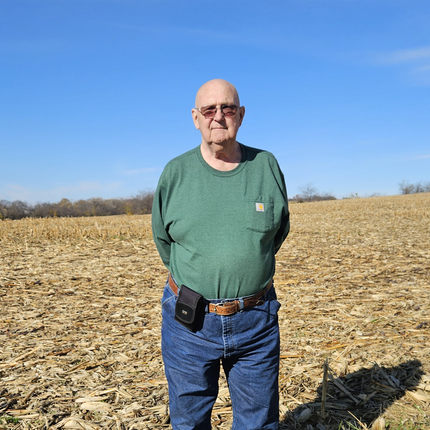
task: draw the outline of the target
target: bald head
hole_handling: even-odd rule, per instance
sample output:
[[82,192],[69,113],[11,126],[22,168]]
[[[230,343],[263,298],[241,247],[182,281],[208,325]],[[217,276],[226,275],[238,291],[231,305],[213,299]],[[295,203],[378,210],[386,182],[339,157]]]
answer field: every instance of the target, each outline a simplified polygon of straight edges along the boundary
[[[205,147],[215,147],[225,153],[229,152],[236,156],[239,151],[239,145],[236,141],[236,137],[238,130],[242,123],[246,109],[240,105],[239,97],[236,88],[230,83],[221,79],[215,79],[207,82],[199,88],[196,97],[195,107],[191,111],[193,120],[195,127],[202,133],[202,145]],[[202,114],[200,108],[211,107],[213,113],[215,110],[215,116],[206,116]],[[230,109],[230,112],[224,114],[225,107]]]
[[201,86],[197,92],[195,104],[196,107],[201,107],[206,105],[209,99],[213,98],[214,94],[219,92],[220,90],[224,90],[225,92],[230,94],[233,97],[235,106],[240,106],[240,102],[237,90],[231,83],[225,80],[221,79],[214,79],[207,82]]

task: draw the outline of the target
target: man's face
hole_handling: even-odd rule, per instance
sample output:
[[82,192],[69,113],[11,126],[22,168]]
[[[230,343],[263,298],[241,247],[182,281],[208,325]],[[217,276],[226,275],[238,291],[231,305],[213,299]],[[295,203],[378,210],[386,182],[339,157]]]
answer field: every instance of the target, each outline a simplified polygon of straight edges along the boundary
[[[211,118],[206,118],[196,109],[192,109],[193,120],[196,128],[201,132],[203,141],[209,144],[213,143],[223,145],[227,143],[235,142],[238,130],[241,125],[244,115],[244,107],[239,108],[239,99],[234,88],[226,83],[217,81],[210,82],[203,86],[199,91],[196,98],[196,108],[201,108],[207,106],[217,106],[217,111],[215,117]],[[232,116],[225,117],[221,111],[221,105],[234,105],[238,107],[236,114]]]

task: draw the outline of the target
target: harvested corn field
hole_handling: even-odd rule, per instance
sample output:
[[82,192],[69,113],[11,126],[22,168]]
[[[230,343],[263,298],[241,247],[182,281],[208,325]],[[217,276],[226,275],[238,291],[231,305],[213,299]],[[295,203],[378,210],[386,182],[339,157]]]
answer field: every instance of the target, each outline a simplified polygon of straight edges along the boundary
[[[430,429],[430,194],[291,204],[292,230],[278,255],[275,282],[280,303],[281,351],[280,394],[281,429],[384,429]],[[164,378],[160,349],[160,299],[167,274],[152,242],[149,215],[66,219],[30,219],[0,222],[0,429],[154,429],[169,428],[167,384]],[[221,378],[219,395],[213,411],[213,429],[225,429],[231,426],[231,405],[225,380]]]

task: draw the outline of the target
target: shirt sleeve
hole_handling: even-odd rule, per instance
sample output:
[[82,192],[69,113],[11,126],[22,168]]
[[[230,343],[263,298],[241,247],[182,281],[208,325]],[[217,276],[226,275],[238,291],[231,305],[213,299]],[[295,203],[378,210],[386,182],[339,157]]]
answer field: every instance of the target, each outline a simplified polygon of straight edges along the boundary
[[161,176],[156,190],[154,196],[152,211],[152,226],[153,238],[160,256],[165,266],[170,270],[170,259],[172,238],[171,238],[166,230],[165,223],[163,218],[166,202],[167,189],[164,183],[164,175]]
[[280,226],[275,236],[274,240],[275,250],[275,254],[277,253],[288,234],[290,229],[290,215],[288,205],[288,200],[286,187],[283,173],[277,165],[278,169],[278,185],[281,191],[283,198],[282,216]]
[[284,212],[280,227],[276,235],[274,240],[275,246],[275,254],[277,253],[288,234],[290,229],[290,223],[289,219],[288,204],[285,211]]

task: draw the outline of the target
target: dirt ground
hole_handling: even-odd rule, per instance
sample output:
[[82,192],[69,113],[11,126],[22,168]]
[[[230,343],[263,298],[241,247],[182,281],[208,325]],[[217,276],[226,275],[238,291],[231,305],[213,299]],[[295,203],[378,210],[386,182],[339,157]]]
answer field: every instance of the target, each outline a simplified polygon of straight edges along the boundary
[[[430,429],[430,194],[412,195],[291,204],[291,232],[277,256],[276,290],[282,306],[279,315],[281,335],[280,409],[281,417],[280,429],[383,429]],[[149,216],[125,216],[121,217],[0,221],[0,429],[99,429],[144,429],[169,428],[168,396],[160,350],[160,300],[167,273],[162,265],[152,241]],[[219,395],[212,415],[213,429],[230,429],[232,414],[227,385],[222,375]]]

